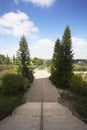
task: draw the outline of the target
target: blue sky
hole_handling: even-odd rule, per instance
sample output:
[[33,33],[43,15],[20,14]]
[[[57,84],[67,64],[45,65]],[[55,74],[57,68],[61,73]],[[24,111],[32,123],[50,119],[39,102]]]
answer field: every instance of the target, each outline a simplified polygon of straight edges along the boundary
[[7,54],[11,57],[15,54],[18,49],[19,45],[20,38],[23,34],[25,35],[29,45],[29,48],[31,56],[32,57],[51,58],[53,53],[53,48],[57,39],[58,38],[62,39],[62,36],[64,32],[65,26],[69,25],[71,30],[72,36],[73,50],[75,59],[76,58],[82,58],[87,59],[87,54],[86,56],[87,50],[87,1],[85,0],[0,0],[0,54]]

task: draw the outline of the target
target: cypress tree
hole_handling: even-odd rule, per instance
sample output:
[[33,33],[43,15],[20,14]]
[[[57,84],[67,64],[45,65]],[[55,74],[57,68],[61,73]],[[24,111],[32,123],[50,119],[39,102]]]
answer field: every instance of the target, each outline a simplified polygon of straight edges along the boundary
[[21,37],[21,39],[19,45],[19,50],[17,52],[17,59],[19,66],[19,68],[23,76],[27,78],[32,82],[33,80],[33,76],[31,68],[29,68],[30,62],[30,53],[28,48],[28,44],[24,35]]
[[64,34],[62,38],[62,42],[58,39],[55,44],[54,52],[52,60],[51,71],[51,76],[50,78],[54,84],[58,87],[63,88],[69,88],[70,84],[70,80],[72,76],[73,62],[72,46],[71,36],[71,32],[69,27],[68,25],[65,29]]
[[72,75],[73,63],[73,59],[72,48],[71,33],[69,26],[68,25],[65,29],[64,34],[62,38],[62,48],[61,46],[62,50],[61,56],[62,54],[61,58],[62,60],[61,67],[62,65],[62,70],[61,75],[62,73],[61,77],[62,75],[61,79],[62,77],[62,85],[64,88],[68,88],[70,86],[69,83],[70,85],[70,80]]
[[55,43],[54,52],[52,60],[51,71],[51,77],[50,77],[53,83],[56,84],[57,84],[58,80],[59,67],[60,57],[60,51],[61,43],[59,39],[57,39],[57,41]]
[[13,56],[13,65],[17,64],[16,63],[16,59],[14,54]]

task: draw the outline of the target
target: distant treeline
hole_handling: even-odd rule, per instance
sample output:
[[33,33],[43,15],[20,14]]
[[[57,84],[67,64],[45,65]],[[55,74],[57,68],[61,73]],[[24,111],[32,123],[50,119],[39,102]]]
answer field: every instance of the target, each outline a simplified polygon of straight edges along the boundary
[[78,62],[79,64],[82,63],[82,64],[87,63],[87,59],[75,59],[74,58],[73,63],[77,64]]

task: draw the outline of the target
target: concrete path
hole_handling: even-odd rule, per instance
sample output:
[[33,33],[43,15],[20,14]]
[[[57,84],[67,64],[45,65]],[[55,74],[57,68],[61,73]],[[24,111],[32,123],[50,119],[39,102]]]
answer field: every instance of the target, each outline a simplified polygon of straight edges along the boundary
[[56,89],[52,84],[48,78],[50,75],[47,71],[37,71],[35,74],[35,79],[32,85],[31,86],[31,87],[27,93],[26,96],[26,102],[41,102],[43,96],[43,102],[58,102],[58,97]]
[[0,122],[0,130],[40,130],[40,119],[41,103],[27,103],[21,106],[16,109],[15,110],[12,115]]
[[43,115],[43,130],[87,130],[87,125],[82,122],[82,121],[77,118],[73,116],[72,115],[68,108],[65,107],[58,103],[44,103],[43,107],[44,105],[43,111],[44,109],[43,113],[44,117]]
[[73,116],[72,115],[68,108],[62,105],[57,102],[57,93],[55,88],[47,78],[50,75],[45,71],[38,71],[35,75],[35,80],[32,85],[30,89],[27,93],[26,95],[27,99],[27,103],[26,103],[15,109],[12,115],[12,116],[7,117],[7,118],[0,122],[0,130],[40,130],[41,112],[41,104],[42,96],[44,101],[43,105],[43,130],[87,130],[87,125],[85,124],[77,118]]

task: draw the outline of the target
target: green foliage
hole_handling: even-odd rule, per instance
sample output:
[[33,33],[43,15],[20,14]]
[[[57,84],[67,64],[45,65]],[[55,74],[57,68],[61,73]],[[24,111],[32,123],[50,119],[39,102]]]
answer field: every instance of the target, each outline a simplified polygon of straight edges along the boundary
[[17,52],[17,58],[19,63],[20,61],[20,65],[21,64],[24,66],[29,64],[30,60],[30,56],[28,46],[28,44],[24,35],[21,37],[21,38],[19,46],[19,50]]
[[3,63],[8,65],[9,63],[10,65],[10,58],[7,54],[7,58],[6,56],[5,59]]
[[70,81],[70,84],[71,88],[70,86],[71,90],[74,90],[72,91],[76,92],[81,95],[85,95],[83,96],[87,95],[87,82],[83,80],[82,76],[73,74],[73,75]]
[[24,80],[23,76],[22,76],[18,74],[13,74],[7,73],[9,74],[4,75],[2,79],[2,92],[8,95],[11,94],[19,93],[19,92],[24,90]]
[[68,25],[65,29],[64,34],[62,39],[63,53],[62,51],[63,56],[60,58],[63,58],[63,64],[62,62],[63,66],[63,69],[60,71],[63,71],[63,75],[62,75],[65,79],[64,78],[64,82],[62,82],[63,87],[67,88],[67,87],[71,86],[69,85],[69,81],[72,75],[73,63],[73,59],[72,48],[71,33],[69,26]]
[[16,63],[16,59],[14,54],[13,56],[13,65],[17,64]]
[[52,61],[53,60],[48,59],[50,60],[46,60],[45,63],[45,67],[47,68],[51,67]]
[[51,72],[51,76],[50,78],[54,84],[58,87],[62,88],[66,88],[65,89],[70,87],[70,80],[72,75],[73,63],[73,56],[72,52],[71,48],[72,49],[71,34],[69,27],[70,26],[67,26],[64,32],[63,39],[62,37],[62,42],[58,39],[56,42],[54,50],[53,58],[52,59]]
[[23,103],[22,100],[24,93],[24,92],[19,93],[21,94],[18,93],[14,95],[8,95],[10,96],[4,95],[1,93],[0,94],[0,120],[1,120],[12,113],[13,109],[14,109],[19,105]]
[[38,68],[38,67],[43,65],[44,61],[44,60],[40,58],[34,57],[31,62],[34,64],[32,65],[36,67],[34,68]]
[[24,78],[24,90],[28,90],[26,89],[29,88],[31,83],[29,79],[28,78]]
[[2,64],[4,62],[5,58],[5,56],[1,54],[0,55],[0,64]]
[[24,77],[29,78],[30,82],[34,81],[33,80],[33,73],[31,69],[32,68],[27,67],[30,65],[30,55],[28,47],[28,44],[24,35],[21,37],[21,40],[19,46],[19,50],[17,52],[17,59],[19,66],[19,70]]
[[61,43],[59,39],[58,39],[55,44],[53,58],[52,58],[51,71],[51,77],[50,78],[54,84],[57,84],[59,76],[58,73],[59,75],[59,66],[60,62],[59,64],[60,60],[60,51]]

